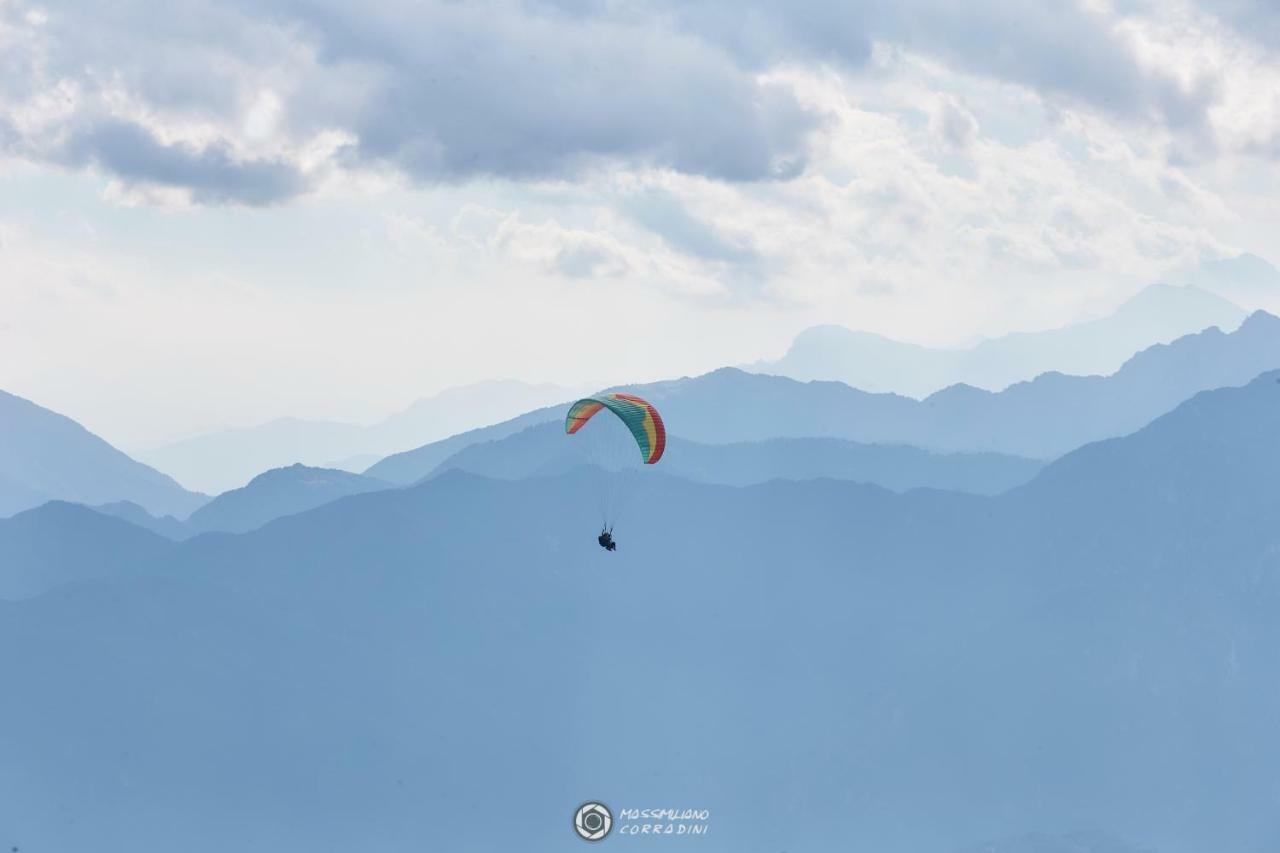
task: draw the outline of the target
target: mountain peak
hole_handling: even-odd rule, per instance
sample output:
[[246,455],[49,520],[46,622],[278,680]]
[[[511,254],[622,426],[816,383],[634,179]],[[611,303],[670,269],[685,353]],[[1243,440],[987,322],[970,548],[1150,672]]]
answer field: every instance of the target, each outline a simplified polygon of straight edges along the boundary
[[90,505],[129,500],[159,514],[185,515],[205,500],[203,496],[186,491],[168,476],[134,460],[65,415],[46,409],[27,399],[0,390],[0,418],[5,430],[0,446],[0,506],[10,511],[34,506],[52,498]]
[[1239,327],[1239,331],[1246,331],[1250,333],[1256,333],[1260,331],[1275,332],[1280,332],[1280,318],[1268,311],[1259,309],[1249,314]]
[[189,525],[193,531],[202,532],[212,531],[243,532],[254,529],[278,517],[297,513],[346,496],[385,489],[389,484],[372,477],[334,469],[316,468],[296,463],[288,466],[272,469],[257,475],[243,487],[225,492],[191,515]]
[[367,466],[379,458],[470,430],[504,421],[530,409],[566,401],[574,392],[552,384],[533,384],[511,379],[500,379],[451,388],[416,401],[377,423],[363,424],[283,418],[256,426],[212,432],[156,448],[143,455],[145,459],[189,484],[218,493],[242,486],[261,472],[295,463],[327,469]]
[[752,366],[758,372],[791,377],[798,380],[837,380],[868,392],[892,392],[923,398],[939,390],[958,383],[995,391],[1052,371],[1073,375],[1110,375],[1137,351],[1213,326],[1233,330],[1247,313],[1237,304],[1209,290],[1189,284],[1156,283],[1143,288],[1106,317],[1041,331],[1012,333],[960,349],[932,348],[831,325],[814,326],[799,333],[782,359]]
[[1234,257],[1205,262],[1196,269],[1181,276],[1182,280],[1189,284],[1198,286],[1248,309],[1264,308],[1273,311],[1280,310],[1280,270],[1264,259],[1256,255],[1246,253]]
[[1176,308],[1189,309],[1240,309],[1228,300],[1194,284],[1155,283],[1145,287],[1121,305],[1116,313],[1121,314],[1125,312],[1146,311],[1155,308],[1170,310]]

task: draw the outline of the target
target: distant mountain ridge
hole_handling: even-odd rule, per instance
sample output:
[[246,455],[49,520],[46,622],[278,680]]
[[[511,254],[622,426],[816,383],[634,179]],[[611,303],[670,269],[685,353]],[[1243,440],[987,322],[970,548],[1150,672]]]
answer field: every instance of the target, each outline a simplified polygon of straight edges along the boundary
[[[996,393],[966,386],[951,386],[920,401],[893,394],[873,394],[836,382],[806,382],[726,368],[696,377],[632,386],[632,390],[651,400],[663,413],[670,436],[712,444],[784,438],[840,438],[867,444],[904,444],[936,452],[987,452],[1049,460],[1087,443],[1132,432],[1204,389],[1245,384],[1261,373],[1280,366],[1280,318],[1258,311],[1229,334],[1214,328],[1139,352],[1111,376],[1068,376],[1051,372]],[[503,438],[535,424],[562,420],[563,408],[548,406],[495,426],[473,431],[381,460],[365,473],[394,483],[407,484],[425,477],[450,456],[473,443]]]
[[1049,371],[1077,375],[1105,375],[1114,372],[1136,351],[1214,326],[1230,332],[1246,317],[1246,310],[1199,287],[1156,284],[1147,287],[1107,317],[1040,332],[1019,332],[984,341],[967,349],[936,349],[892,340],[876,334],[834,326],[816,326],[800,333],[782,359],[747,366],[749,370],[803,380],[837,380],[864,390],[922,397],[957,383],[994,391]]
[[170,516],[155,517],[138,505],[128,502],[117,502],[90,507],[96,512],[124,520],[173,541],[182,541],[202,533],[217,532],[240,533],[255,529],[277,518],[302,512],[346,496],[395,487],[386,482],[340,470],[294,465],[264,472],[239,489],[231,490],[214,498],[183,521]]
[[156,516],[149,513],[142,507],[129,501],[119,501],[89,507],[96,512],[123,520],[168,539],[176,541],[188,538],[193,534],[187,523],[172,516]]
[[574,392],[553,384],[530,384],[512,380],[494,380],[450,389],[417,401],[403,411],[371,426],[286,418],[249,428],[223,430],[139,452],[139,458],[165,471],[187,486],[216,494],[240,487],[262,472],[299,463],[312,467],[335,468],[354,463],[363,469],[385,455],[515,416],[523,411],[569,398]]
[[[1034,476],[1043,463],[1019,457],[997,454],[935,454],[906,445],[867,445],[836,438],[784,438],[722,444],[706,444],[670,437],[661,465],[661,473],[698,482],[742,486],[774,480],[829,478],[871,484],[898,491],[924,487],[993,495],[1025,482]],[[441,462],[432,475],[453,469],[500,479],[517,479],[562,473],[584,464],[584,457],[567,441],[560,423],[534,425],[507,437],[469,445]]]
[[9,515],[54,499],[92,505],[129,500],[156,514],[184,517],[208,499],[205,495],[187,491],[167,475],[134,460],[71,419],[22,398],[0,391],[0,515]]
[[249,531],[280,517],[306,511],[342,497],[390,488],[390,484],[374,478],[334,469],[320,469],[296,464],[260,474],[243,487],[223,493],[192,514],[185,525],[193,533],[219,531],[237,533]]
[[0,521],[0,599],[13,600],[27,598],[69,583],[106,577],[122,578],[148,568],[171,548],[172,543],[130,522],[102,514],[83,506],[61,501],[52,501]]
[[1247,253],[1235,257],[1220,259],[1201,264],[1178,277],[1180,282],[1201,288],[1231,301],[1249,310],[1265,310],[1274,314],[1280,314],[1280,270],[1266,260],[1254,254]]

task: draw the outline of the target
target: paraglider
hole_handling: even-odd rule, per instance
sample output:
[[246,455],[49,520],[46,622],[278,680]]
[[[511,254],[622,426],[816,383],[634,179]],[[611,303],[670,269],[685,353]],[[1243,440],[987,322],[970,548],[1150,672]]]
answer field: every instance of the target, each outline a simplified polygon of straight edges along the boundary
[[[623,500],[634,488],[634,484],[617,475],[633,466],[655,465],[662,457],[666,446],[666,432],[664,423],[656,408],[640,397],[622,392],[612,392],[578,400],[570,407],[566,417],[565,432],[571,436],[583,433],[576,441],[587,453],[589,460],[601,479],[600,492],[602,526],[597,541],[602,548],[611,552],[618,548],[613,536],[613,523]],[[618,419],[606,424],[591,421],[595,416],[606,409]]]
[[654,464],[661,459],[666,445],[666,435],[664,423],[656,408],[640,397],[619,392],[580,399],[571,406],[566,417],[565,432],[571,435],[575,434],[603,409],[607,409],[617,415],[631,432],[638,446],[644,464]]

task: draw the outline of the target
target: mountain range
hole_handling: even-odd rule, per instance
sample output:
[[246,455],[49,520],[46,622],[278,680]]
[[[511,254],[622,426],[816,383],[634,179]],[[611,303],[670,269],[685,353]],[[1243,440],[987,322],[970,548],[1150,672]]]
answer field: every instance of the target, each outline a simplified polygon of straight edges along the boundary
[[[671,436],[708,444],[760,441],[779,438],[839,438],[869,444],[904,444],[941,453],[999,453],[1047,461],[1091,441],[1130,433],[1202,390],[1244,384],[1265,370],[1280,367],[1280,318],[1258,311],[1229,334],[1214,328],[1139,352],[1111,376],[1069,376],[1050,372],[995,393],[957,384],[920,401],[899,395],[868,393],[838,382],[806,382],[726,368],[701,376],[630,387],[660,408]],[[547,407],[499,424],[384,458],[364,473],[399,485],[417,482],[467,445],[504,438],[535,424],[562,421],[563,407]]]
[[[881,486],[898,492],[923,487],[980,494],[996,494],[1030,480],[1043,465],[1039,461],[995,453],[965,453],[937,454],[904,445],[867,445],[841,439],[821,438],[785,438],[721,444],[706,444],[673,437],[668,441],[661,465],[664,474],[697,482],[744,486],[776,479],[804,480],[824,477]],[[584,458],[566,437],[560,422],[537,424],[505,438],[471,444],[441,462],[431,475],[457,469],[497,479],[520,479],[566,472],[584,464]]]
[[185,516],[208,499],[205,495],[189,492],[167,475],[135,461],[71,419],[41,407],[25,399],[0,391],[0,518],[53,499],[89,504],[125,501],[136,503],[154,514]]
[[186,522],[186,527],[193,533],[213,531],[244,532],[257,528],[276,518],[301,512],[346,496],[389,488],[390,484],[368,477],[339,470],[310,468],[301,464],[265,472],[255,477],[244,487],[221,494],[194,512]]
[[98,513],[123,520],[168,539],[177,540],[187,538],[193,533],[186,522],[171,515],[155,516],[142,507],[130,501],[116,501],[89,507]]
[[[1204,265],[1187,274],[1205,286],[1151,285],[1107,317],[1048,331],[1010,334],[963,350],[937,350],[829,325],[804,331],[781,360],[755,364],[750,370],[802,379],[834,379],[870,392],[894,392],[918,398],[956,383],[995,390],[1050,370],[1075,375],[1110,374],[1137,350],[1213,326],[1231,331],[1242,321],[1246,311],[1216,293],[1244,291],[1249,305],[1275,290],[1280,301],[1280,274],[1259,257],[1245,256]],[[454,388],[418,402],[401,413],[371,425],[285,418],[253,427],[222,430],[157,447],[133,449],[135,457],[170,474],[187,487],[214,494],[237,488],[262,471],[297,463],[353,471],[365,470],[380,458],[510,418],[540,406],[565,403],[577,393],[555,385],[534,385],[506,380]]]
[[180,541],[202,533],[217,532],[241,533],[257,528],[277,518],[305,511],[345,496],[394,487],[388,483],[345,471],[294,465],[261,473],[243,487],[223,493],[199,508],[187,519],[181,520],[171,516],[155,517],[138,505],[124,501],[90,507],[96,512],[126,521],[171,540]]
[[1278,761],[1280,602],[1280,371],[1241,386],[1200,393],[1130,435],[1085,445],[1050,464],[1029,482],[995,497],[923,489],[901,493],[827,478],[736,487],[692,482],[654,472],[612,555],[595,546],[590,477],[580,470],[508,482],[447,470],[415,486],[349,496],[248,532],[169,543],[141,532],[126,542],[118,520],[48,517],[116,561],[98,576],[0,606],[0,666],[11,701],[0,704],[0,846],[47,849],[223,851],[464,849],[552,851],[572,846],[571,810],[588,798],[622,808],[707,808],[711,832],[698,845],[712,851],[830,849],[905,851],[1262,851],[1280,840],[1270,786]]
[[66,583],[93,578],[126,576],[149,564],[168,551],[169,542],[157,535],[125,520],[108,516],[77,504],[51,500],[37,508],[23,511],[10,518],[0,519],[0,599],[14,600],[28,598]]
[[[1144,289],[1109,316],[1046,331],[1013,333],[963,349],[938,349],[897,341],[876,334],[837,326],[816,326],[799,333],[782,359],[748,366],[748,370],[806,380],[838,380],[865,391],[897,393],[920,398],[957,383],[994,391],[1049,371],[1077,375],[1105,375],[1114,372],[1136,351],[1214,326],[1230,332],[1241,322],[1248,312],[1231,302],[1200,287],[1157,284]],[[1280,273],[1276,274],[1274,289],[1280,297]]]
[[1280,315],[1280,271],[1268,261],[1255,255],[1247,253],[1233,257],[1215,260],[1200,264],[1178,276],[1176,282],[1207,290],[1249,310],[1264,310]]
[[136,457],[169,473],[187,487],[215,494],[241,487],[260,472],[296,464],[358,471],[374,463],[380,457],[509,418],[529,409],[568,400],[575,392],[557,385],[524,383],[512,380],[496,380],[454,388],[420,400],[403,411],[372,425],[315,421],[287,418],[248,428],[217,431],[156,448],[137,450]]
[[[673,439],[665,470],[699,481],[740,485],[775,478],[802,479],[820,475],[882,485],[897,490],[929,486],[991,495],[1028,479],[1043,462],[1087,442],[1131,432],[1201,389],[1244,383],[1261,371],[1280,366],[1280,320],[1259,311],[1230,334],[1213,329],[1140,352],[1110,377],[1081,377],[1046,374],[996,394],[958,385],[919,401],[895,395],[866,393],[839,383],[809,383],[727,369],[700,376],[637,387],[665,412]],[[164,474],[132,460],[71,420],[6,394],[0,400],[7,440],[0,452],[0,506],[7,515],[53,499],[84,503],[173,539],[213,530],[243,531],[350,493],[412,483],[447,467],[506,477],[567,470],[578,459],[556,428],[563,406],[547,407],[384,459],[363,475],[296,465],[272,472],[245,489],[231,490],[187,522],[187,516],[210,499],[184,490]]]

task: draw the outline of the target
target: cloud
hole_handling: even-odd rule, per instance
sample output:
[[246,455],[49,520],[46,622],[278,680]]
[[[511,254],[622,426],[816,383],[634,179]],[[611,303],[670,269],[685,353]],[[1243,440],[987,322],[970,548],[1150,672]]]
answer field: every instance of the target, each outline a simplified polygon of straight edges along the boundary
[[[70,0],[45,10],[24,1],[0,4],[0,112],[24,117],[9,123],[10,148],[35,161],[92,166],[132,183],[186,188],[195,203],[267,204],[316,187],[326,173],[389,172],[429,185],[492,177],[518,181],[579,177],[602,165],[662,169],[729,182],[788,180],[802,174],[826,119],[771,71],[783,67],[832,65],[848,72],[866,68],[881,43],[1132,121],[1155,123],[1188,134],[1199,150],[1210,151],[1207,121],[1216,93],[1210,74],[1186,76],[1144,60],[1123,27],[1124,15],[1082,3],[1027,4],[1018,0],[851,0],[797,0],[788,4],[749,0],[638,0],[628,3],[586,3],[575,0],[491,0],[487,2],[287,0],[98,3]],[[320,168],[299,158],[325,133],[343,138]],[[1217,0],[1223,14],[1244,21],[1264,14],[1257,3]],[[113,142],[131,134],[142,144],[135,157]],[[959,143],[965,128],[953,120],[943,130]],[[70,142],[80,157],[67,159]]]
[[627,257],[631,250],[610,235],[579,229],[567,228],[552,220],[536,225],[521,222],[515,215],[505,218],[497,229],[492,241],[495,248],[505,252],[518,261],[535,264],[546,271],[574,279],[596,279],[617,277],[625,274],[633,268]]
[[975,116],[954,98],[944,96],[931,116],[931,126],[936,133],[951,146],[960,149],[967,148],[977,136],[979,129],[979,124]]
[[190,191],[192,201],[199,204],[237,203],[254,206],[269,204],[293,197],[306,189],[306,179],[295,166],[280,160],[239,160],[226,142],[219,140],[200,148],[184,142],[165,144],[144,127],[119,120],[107,119],[74,129],[50,154],[64,165],[75,166],[93,165],[131,184],[184,188]]
[[1030,4],[1013,0],[983,0],[965,5],[936,0],[915,0],[905,4],[886,4],[894,9],[883,20],[884,36],[955,63],[958,67],[1029,87],[1041,93],[1069,97],[1104,112],[1136,120],[1158,120],[1173,126],[1190,127],[1202,122],[1207,104],[1204,90],[1187,87],[1165,70],[1148,67],[1140,60],[1131,44],[1117,32],[1115,20],[1073,2]]
[[[19,152],[35,161],[94,166],[130,182],[187,186],[196,202],[265,203],[302,191],[309,185],[295,154],[321,133],[343,133],[349,143],[335,150],[331,167],[350,170],[391,170],[424,183],[455,182],[490,176],[520,181],[577,175],[604,162],[667,169],[729,181],[768,180],[793,176],[805,163],[807,139],[821,119],[801,106],[787,87],[763,81],[717,46],[646,20],[577,20],[523,3],[376,2],[367,4],[278,2],[221,4],[197,0],[179,5],[66,3],[32,25],[20,4],[0,6],[12,74],[0,87],[0,112],[27,115]],[[68,93],[55,110],[45,102],[58,90]],[[141,145],[130,153],[127,136]]]
[[1280,11],[1273,0],[1202,0],[1201,7],[1211,13],[1243,35],[1271,48],[1280,48]]
[[[946,0],[794,0],[785,4],[765,0],[654,0],[648,5],[674,17],[685,31],[731,51],[746,66],[761,69],[784,63],[825,62],[856,69],[867,64],[877,41],[945,60],[957,68],[1078,101],[1108,113],[1137,120],[1154,120],[1181,127],[1192,127],[1204,121],[1209,98],[1203,85],[1187,85],[1165,69],[1148,67],[1117,25],[1119,19],[1082,2],[1028,3],[1023,0],[977,0],[961,4]],[[613,6],[588,6],[594,16]]]
[[623,211],[639,224],[658,236],[669,246],[677,251],[703,260],[721,264],[739,270],[750,271],[760,264],[761,258],[751,245],[742,240],[731,240],[709,223],[691,213],[680,200],[665,190],[653,189],[623,202]]
[[375,67],[377,72],[364,101],[347,120],[359,141],[353,154],[361,161],[389,162],[421,180],[454,180],[488,174],[517,179],[570,175],[600,160],[617,160],[734,181],[767,179],[790,174],[804,158],[804,140],[818,121],[783,87],[764,83],[737,67],[723,51],[680,33],[645,23],[566,19],[527,11],[526,7],[485,4],[388,5],[348,16],[346,4],[328,8],[325,17],[307,16],[308,30],[327,62]]

